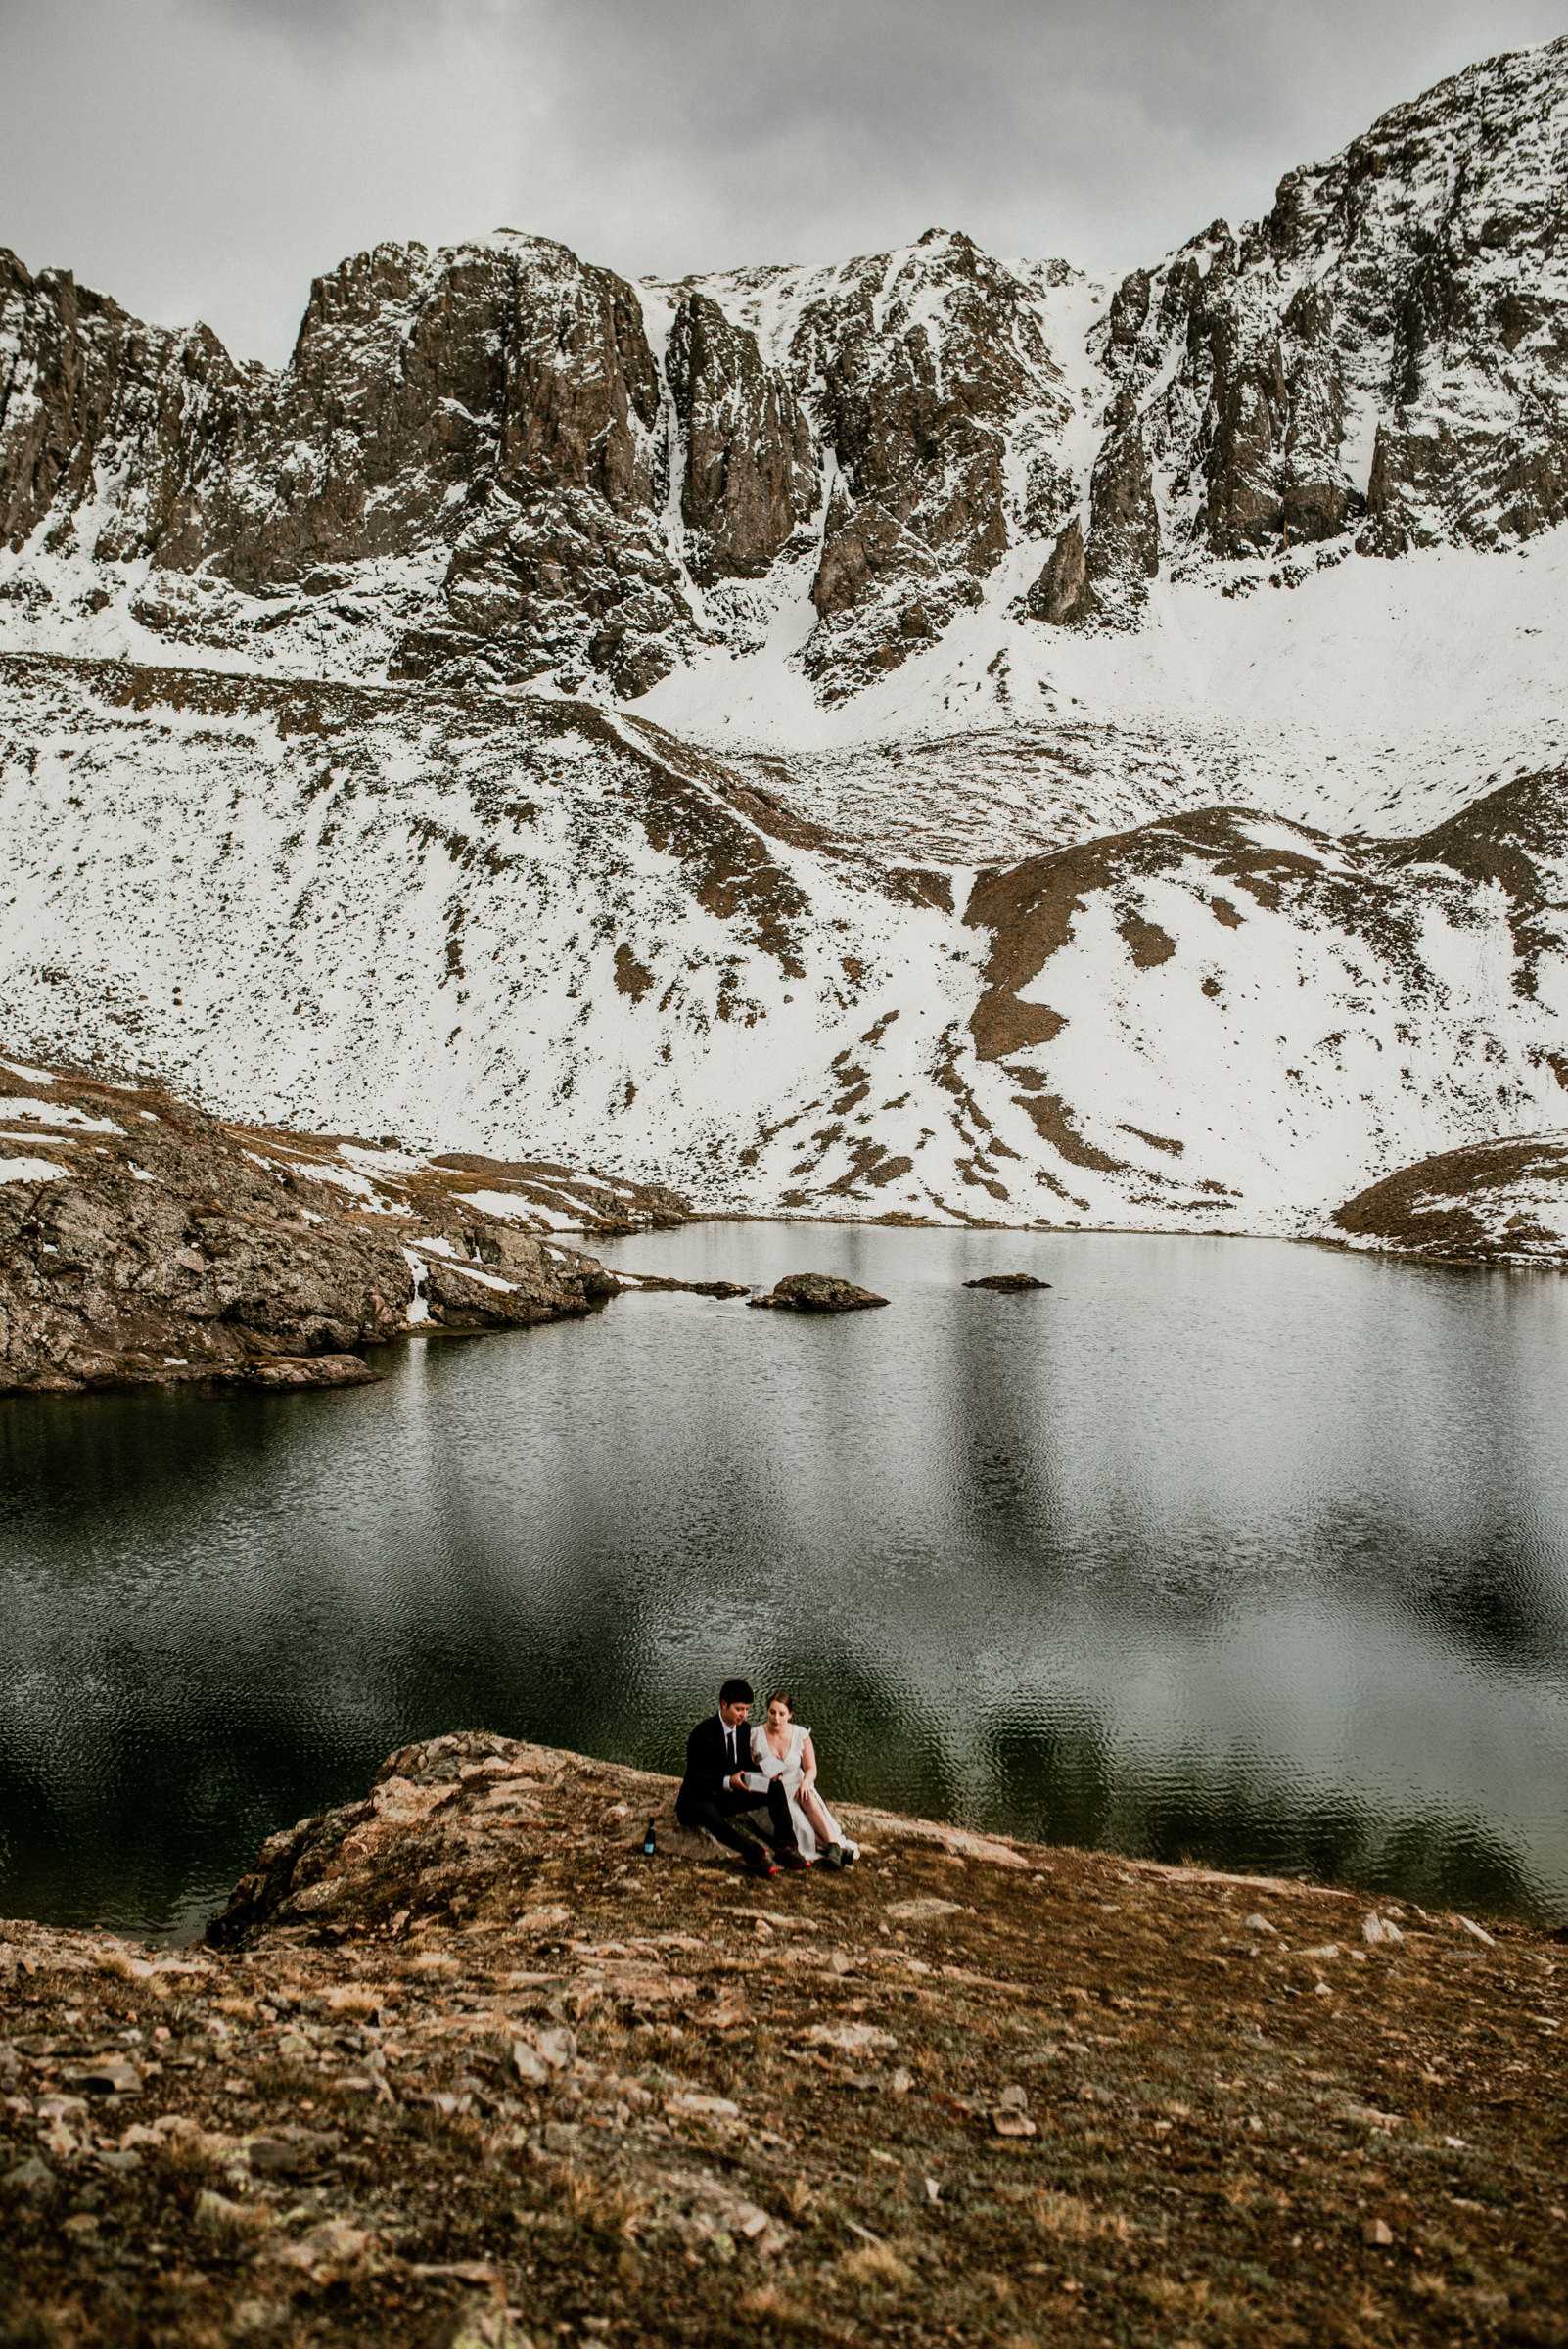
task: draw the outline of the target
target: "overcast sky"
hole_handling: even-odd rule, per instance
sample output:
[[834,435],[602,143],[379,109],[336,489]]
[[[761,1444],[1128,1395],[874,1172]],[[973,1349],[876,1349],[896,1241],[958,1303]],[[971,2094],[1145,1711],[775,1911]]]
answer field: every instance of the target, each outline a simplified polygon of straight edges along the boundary
[[672,274],[763,259],[826,259],[910,241],[930,224],[963,228],[1001,254],[1064,254],[1103,272],[1154,257],[1219,213],[1241,219],[1265,207],[1283,170],[1329,155],[1383,110],[1469,61],[1568,30],[1566,0],[0,0],[0,239],[34,268],[60,264],[147,316],[172,324],[205,317],[240,356],[286,357],[312,274],[386,237],[440,243],[506,224],[551,235],[627,274]]

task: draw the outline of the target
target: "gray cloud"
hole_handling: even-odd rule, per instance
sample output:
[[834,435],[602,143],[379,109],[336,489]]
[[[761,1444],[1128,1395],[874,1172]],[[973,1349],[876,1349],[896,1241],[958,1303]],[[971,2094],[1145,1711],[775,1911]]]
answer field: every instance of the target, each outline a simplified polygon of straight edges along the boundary
[[1241,218],[1265,207],[1281,172],[1331,152],[1381,111],[1482,53],[1550,37],[1563,27],[1561,0],[1491,0],[1481,33],[1472,0],[0,0],[0,237],[32,265],[63,264],[144,313],[172,323],[202,314],[244,355],[284,356],[312,273],[383,236],[444,241],[506,223],[552,235],[629,273],[677,273],[762,258],[823,259],[907,241],[933,222],[963,227],[999,253],[1063,253],[1106,272],[1154,256],[1219,213]]

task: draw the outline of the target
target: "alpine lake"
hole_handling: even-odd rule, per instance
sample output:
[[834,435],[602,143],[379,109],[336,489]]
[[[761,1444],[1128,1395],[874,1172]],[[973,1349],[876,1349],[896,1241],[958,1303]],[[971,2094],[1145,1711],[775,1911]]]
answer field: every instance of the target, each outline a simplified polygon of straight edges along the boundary
[[[197,1935],[271,1830],[361,1793],[392,1748],[456,1727],[483,1727],[671,1772],[724,1674],[787,1688],[817,1738],[825,1792],[1034,1838],[1354,1884],[1426,1905],[1568,1922],[1568,1282],[1555,1275],[1444,1269],[1267,1241],[712,1222],[590,1246],[613,1266],[765,1286],[792,1269],[836,1272],[887,1295],[889,1310],[811,1318],[680,1293],[628,1294],[588,1319],[502,1337],[417,1340],[377,1357],[381,1384],[324,1396],[125,1395],[0,1402],[0,1912],[180,1940]],[[1001,1296],[962,1284],[1009,1268],[1037,1273],[1048,1291]]]

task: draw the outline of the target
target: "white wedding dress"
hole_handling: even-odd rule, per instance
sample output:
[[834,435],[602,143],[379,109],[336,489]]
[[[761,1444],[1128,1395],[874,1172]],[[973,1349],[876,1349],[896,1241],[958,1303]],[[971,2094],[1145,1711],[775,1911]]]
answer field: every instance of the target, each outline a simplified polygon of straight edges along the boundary
[[815,1824],[800,1801],[804,1747],[811,1732],[801,1725],[792,1725],[785,1756],[779,1757],[768,1742],[765,1727],[753,1728],[751,1742],[754,1769],[747,1778],[754,1791],[763,1794],[772,1778],[782,1777],[801,1855],[809,1862],[816,1859],[825,1845],[819,1826],[826,1828],[826,1843],[839,1843],[847,1855],[857,1855],[858,1847],[844,1832],[825,1802],[818,1787],[813,1790],[813,1807],[818,1817]]

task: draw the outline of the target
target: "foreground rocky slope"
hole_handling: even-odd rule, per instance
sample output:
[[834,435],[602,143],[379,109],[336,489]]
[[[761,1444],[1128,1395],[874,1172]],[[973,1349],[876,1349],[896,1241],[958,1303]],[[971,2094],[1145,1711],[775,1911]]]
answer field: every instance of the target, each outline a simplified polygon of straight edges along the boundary
[[[392,1756],[367,1800],[275,1836],[203,1949],[142,1953],[103,1935],[4,1926],[0,2147],[8,2312],[14,2336],[69,2344],[107,2338],[534,2345],[550,2340],[1041,2343],[1066,2333],[1147,2342],[1564,2341],[1562,1954],[1543,1935],[1307,1888],[998,1842],[880,1814],[850,1813],[866,1858],[850,1875],[755,1885],[670,1828],[669,1781],[490,1736],[451,1736]],[[652,1864],[636,1851],[650,1812],[663,1839]]]
[[591,1258],[543,1235],[559,1228],[624,1230],[679,1218],[683,1204],[671,1196],[544,1165],[503,1164],[476,1157],[420,1160],[389,1140],[373,1145],[219,1123],[159,1088],[115,1084],[0,1059],[0,1393],[203,1382],[277,1387],[342,1385],[372,1377],[358,1351],[411,1331],[517,1328],[589,1310],[621,1285]]

